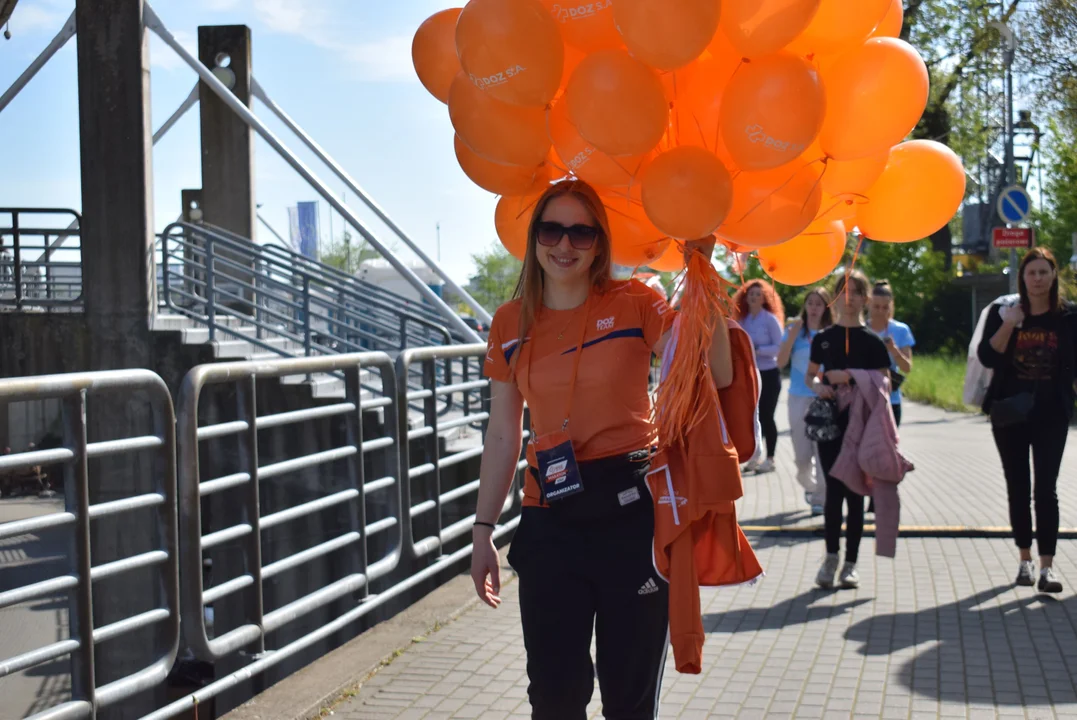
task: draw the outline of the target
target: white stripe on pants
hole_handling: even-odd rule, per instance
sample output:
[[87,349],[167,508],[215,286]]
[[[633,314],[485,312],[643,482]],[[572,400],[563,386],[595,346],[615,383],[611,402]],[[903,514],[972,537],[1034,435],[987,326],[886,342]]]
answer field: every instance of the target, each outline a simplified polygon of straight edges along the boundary
[[806,492],[811,493],[811,504],[816,505],[823,505],[825,501],[825,485],[821,470],[817,470],[818,463],[816,458],[815,445],[806,435],[804,417],[815,396],[800,396],[788,394],[788,415],[791,439],[793,444],[796,466],[796,479]]

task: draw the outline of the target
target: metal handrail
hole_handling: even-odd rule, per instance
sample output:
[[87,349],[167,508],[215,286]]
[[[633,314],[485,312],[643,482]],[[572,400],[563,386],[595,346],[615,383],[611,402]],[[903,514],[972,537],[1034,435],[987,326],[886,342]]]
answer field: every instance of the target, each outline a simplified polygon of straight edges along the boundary
[[[299,265],[313,275],[326,278],[330,284],[342,284],[346,286],[352,286],[361,291],[364,296],[374,296],[395,304],[404,303],[410,313],[422,317],[435,324],[443,325],[443,318],[435,309],[423,303],[416,303],[400,295],[368,281],[364,280],[330,265],[326,264],[278,244],[267,244],[258,246],[264,253],[277,256],[291,266]],[[208,228],[217,234],[242,243],[251,241],[238,234],[210,223],[202,222],[199,227]],[[460,337],[458,333],[452,333],[456,341],[466,342],[467,338]]]
[[[10,225],[0,227],[0,306],[13,306],[17,309],[36,307],[48,309],[78,307],[82,302],[82,274],[81,247],[57,250],[49,239],[72,236],[80,238],[81,218],[77,211],[60,208],[0,208],[0,215],[10,215]],[[62,215],[74,217],[74,221],[66,228],[45,228],[28,225],[22,219],[29,215]],[[78,260],[60,261],[52,259],[56,253],[78,253]],[[8,236],[12,238],[12,255],[8,256],[8,246],[1,240]],[[30,238],[40,238],[40,242],[26,242]],[[62,272],[77,268],[77,273]],[[33,259],[24,258],[28,252]]]
[[[211,663],[254,643],[264,652],[266,634],[354,591],[366,596],[370,583],[392,572],[400,562],[403,535],[399,521],[400,495],[394,394],[396,382],[391,358],[383,353],[362,353],[275,361],[208,364],[194,368],[183,381],[178,400],[179,495],[182,532],[180,548],[186,578],[182,599],[185,640],[196,656]],[[342,371],[346,379],[346,400],[336,405],[289,412],[286,417],[258,415],[256,397],[258,381],[286,376]],[[277,513],[275,517],[261,515],[259,504],[260,481],[273,476],[346,458],[348,490]],[[262,603],[263,579],[351,545],[358,545],[353,572],[329,586],[267,614]],[[261,546],[263,530],[285,521],[308,515],[337,503],[349,503],[351,527],[337,537],[267,566],[262,565]],[[261,429],[340,415],[346,419],[346,445],[268,466],[259,462],[257,432]],[[239,523],[203,536],[201,500],[209,494],[241,485],[247,489]],[[203,551],[232,540],[242,540],[247,574],[219,581],[206,591],[201,580]],[[237,434],[241,445],[241,467],[237,473],[214,479],[201,478],[199,448],[202,441]],[[253,589],[244,624],[211,639],[205,623],[204,605],[248,587]],[[199,426],[199,396],[208,385],[236,385],[240,397],[238,419],[222,426]],[[391,517],[367,524],[366,499],[371,492],[390,490]],[[362,413],[377,408],[384,409],[389,435],[373,439],[363,438]],[[388,450],[389,468],[386,479],[367,482],[363,470],[365,454]],[[392,530],[391,541],[385,556],[370,564],[367,555],[367,541],[372,535]],[[381,371],[382,397],[365,397],[359,380],[363,371],[373,368]]]
[[[200,226],[173,222],[161,235],[162,282],[164,303],[169,309],[207,324],[212,341],[219,331],[286,357],[300,354],[265,342],[266,336],[277,336],[302,344],[304,356],[331,352],[377,350],[396,352],[409,345],[453,341],[450,332],[440,325],[401,309],[401,298],[387,299],[368,297],[357,288],[335,283],[334,279],[266,254],[263,246],[226,236]],[[217,320],[217,313],[240,318],[257,331],[254,339]],[[253,313],[234,310],[234,306],[254,305]],[[316,336],[324,337],[328,342],[317,342]],[[177,289],[177,280],[188,289]]]
[[[0,593],[0,608],[68,591],[69,638],[0,661],[0,678],[70,655],[71,669],[71,700],[31,716],[31,720],[61,720],[96,717],[96,712],[164,683],[176,658],[180,639],[179,580],[177,546],[175,423],[170,393],[160,377],[147,370],[121,370],[0,380],[0,404],[50,399],[63,400],[64,446],[55,449],[0,456],[0,472],[27,469],[43,463],[64,463],[65,510],[28,519],[0,524],[0,540],[58,527],[71,527],[73,551],[66,558],[69,564],[66,574]],[[94,627],[93,590],[94,582],[146,567],[155,569],[165,606],[122,619],[102,627]],[[160,545],[140,554],[93,567],[90,523],[141,508],[155,508]],[[90,459],[107,455],[149,451],[155,452],[155,492],[90,505]],[[153,415],[152,435],[96,442],[87,440],[86,418],[88,401],[102,394],[145,392]],[[93,646],[137,630],[164,623],[164,645],[147,667],[102,686],[96,685]]]

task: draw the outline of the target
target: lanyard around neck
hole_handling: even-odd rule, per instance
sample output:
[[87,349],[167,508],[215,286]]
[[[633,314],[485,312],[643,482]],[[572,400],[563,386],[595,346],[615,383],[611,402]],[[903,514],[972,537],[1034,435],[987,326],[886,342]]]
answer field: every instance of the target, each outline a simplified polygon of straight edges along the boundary
[[[584,311],[571,376],[563,423],[561,431],[565,431],[568,425],[574,397],[574,392],[584,345],[591,298],[589,294],[584,306]],[[532,391],[531,376],[531,368],[534,357],[534,350],[535,340],[532,339],[526,371],[528,388]],[[532,418],[532,429],[534,437],[534,422]]]

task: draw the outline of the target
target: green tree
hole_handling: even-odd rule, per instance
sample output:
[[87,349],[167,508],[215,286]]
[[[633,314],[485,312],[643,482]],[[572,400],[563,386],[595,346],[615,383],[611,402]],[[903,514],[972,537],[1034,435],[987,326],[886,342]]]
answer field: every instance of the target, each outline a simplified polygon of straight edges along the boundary
[[319,261],[350,274],[354,274],[364,261],[381,257],[379,253],[363,238],[357,244],[349,230],[345,230],[342,236],[338,239],[332,239],[327,246],[319,249]]
[[468,292],[485,308],[492,313],[501,305],[511,299],[523,264],[508,252],[499,242],[487,250],[473,255],[472,259],[476,267],[476,273],[471,277],[467,287]]

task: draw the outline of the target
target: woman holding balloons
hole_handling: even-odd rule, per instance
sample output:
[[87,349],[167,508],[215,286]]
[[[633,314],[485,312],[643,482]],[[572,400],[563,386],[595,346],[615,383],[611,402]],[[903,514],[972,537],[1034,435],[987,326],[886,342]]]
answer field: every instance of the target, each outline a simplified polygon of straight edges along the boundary
[[758,411],[766,446],[766,459],[760,464],[754,457],[745,470],[761,473],[774,472],[774,458],[778,434],[775,418],[775,413],[781,390],[781,377],[778,362],[778,355],[783,336],[784,308],[780,298],[774,289],[762,280],[752,280],[742,285],[733,298],[736,320],[750,336],[756,353],[756,362],[761,378],[761,388]]
[[797,480],[804,489],[806,502],[810,505],[813,516],[823,515],[826,492],[821,470],[817,470],[814,444],[806,434],[805,416],[815,395],[805,378],[810,358],[811,343],[817,334],[832,325],[831,298],[829,293],[823,286],[811,290],[805,297],[801,314],[786,330],[777,358],[778,368],[784,368],[791,360],[790,382],[788,393],[788,417],[795,458]]
[[[836,386],[847,385],[851,382],[850,369],[873,370],[888,374],[891,359],[881,339],[865,327],[863,314],[871,290],[867,278],[858,269],[842,274],[835,287],[837,323],[816,335],[813,340],[805,380],[820,398],[834,399]],[[827,555],[815,581],[820,587],[831,588],[839,568],[839,552],[844,510],[847,506],[847,513],[844,518],[847,530],[845,559],[838,581],[843,588],[856,588],[860,582],[856,566],[864,522],[864,498],[852,491],[840,480],[829,474],[840,453],[843,439],[841,434],[833,440],[817,443],[819,457],[825,477],[826,495],[824,522]],[[838,416],[838,425],[843,434],[848,422],[847,413]]]
[[[663,352],[674,313],[657,292],[636,280],[617,282],[610,280],[610,225],[605,207],[592,187],[571,179],[549,186],[533,209],[525,259],[514,300],[500,307],[493,318],[484,372],[491,380],[490,418],[481,465],[471,573],[479,597],[495,609],[500,603],[499,558],[491,536],[518,468],[524,401],[532,422],[523,514],[508,557],[517,574],[533,718],[583,718],[593,692],[594,674],[590,651],[594,635],[604,712],[607,718],[654,718],[668,642],[669,587],[653,565],[654,507],[645,479],[654,431],[649,419],[648,377],[651,354]],[[710,371],[718,389],[732,385],[733,373],[727,325],[718,315],[709,356]],[[714,239],[686,244],[710,257]]]

